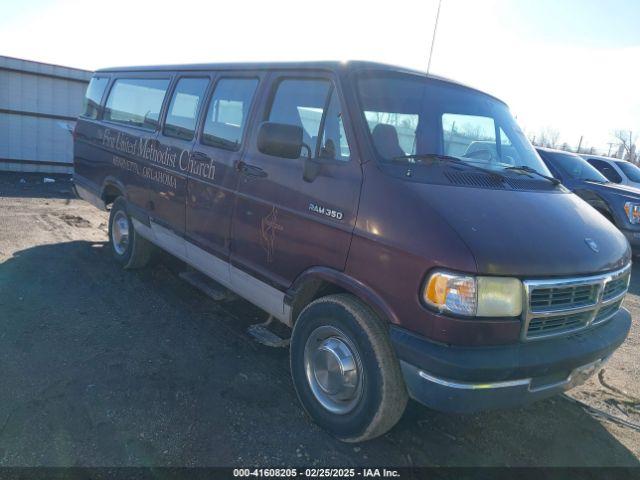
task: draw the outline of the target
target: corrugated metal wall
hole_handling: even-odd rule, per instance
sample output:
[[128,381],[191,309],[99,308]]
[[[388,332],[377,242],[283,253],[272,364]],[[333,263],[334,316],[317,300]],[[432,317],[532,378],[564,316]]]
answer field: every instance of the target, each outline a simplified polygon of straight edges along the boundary
[[82,70],[0,56],[0,170],[57,173],[72,173],[72,140],[70,132],[81,109],[85,91],[92,73]]

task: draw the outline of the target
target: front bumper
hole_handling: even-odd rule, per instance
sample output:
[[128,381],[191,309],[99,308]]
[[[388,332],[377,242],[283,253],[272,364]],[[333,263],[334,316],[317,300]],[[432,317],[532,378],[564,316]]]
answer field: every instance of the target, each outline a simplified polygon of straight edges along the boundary
[[442,411],[464,413],[500,408],[518,407],[548,397],[577,386],[598,370],[607,359],[623,342],[627,336],[631,325],[631,315],[623,308],[612,318],[602,325],[565,337],[502,346],[482,347],[459,347],[436,343],[397,327],[391,327],[391,339],[400,362],[406,385],[412,398],[429,407]]

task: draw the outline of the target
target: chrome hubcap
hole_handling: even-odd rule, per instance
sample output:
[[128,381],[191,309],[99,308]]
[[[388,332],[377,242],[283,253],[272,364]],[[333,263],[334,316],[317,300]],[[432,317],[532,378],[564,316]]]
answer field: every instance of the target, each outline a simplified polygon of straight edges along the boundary
[[112,227],[112,240],[114,249],[118,255],[122,255],[126,252],[129,245],[130,238],[129,231],[129,223],[126,214],[119,210],[114,217]]
[[306,342],[304,354],[305,371],[308,383],[315,397],[323,407],[334,413],[345,414],[353,410],[362,397],[363,379],[363,371],[361,362],[358,352],[353,343],[343,332],[336,328],[328,326],[322,326],[313,331]]

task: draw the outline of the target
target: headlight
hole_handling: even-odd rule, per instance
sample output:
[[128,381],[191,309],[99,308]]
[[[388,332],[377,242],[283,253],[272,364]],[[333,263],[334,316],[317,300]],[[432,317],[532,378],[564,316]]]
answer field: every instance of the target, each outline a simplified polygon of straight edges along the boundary
[[516,317],[522,313],[523,286],[520,280],[514,278],[500,277],[477,277],[441,271],[436,271],[429,276],[423,292],[423,298],[426,303],[442,312],[446,312],[466,316],[491,317]]
[[640,223],[640,204],[635,203],[631,202],[625,202],[624,209],[628,219],[631,224],[636,224]]

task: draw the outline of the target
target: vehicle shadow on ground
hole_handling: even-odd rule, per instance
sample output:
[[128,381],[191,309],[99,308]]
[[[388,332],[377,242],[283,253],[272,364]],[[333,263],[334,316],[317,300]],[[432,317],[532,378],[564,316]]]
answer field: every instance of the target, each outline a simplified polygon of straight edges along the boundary
[[246,465],[275,466],[312,465],[331,466],[365,465],[534,466],[638,466],[638,460],[595,419],[578,406],[558,397],[522,409],[465,416],[441,414],[411,403],[400,423],[387,435],[362,445],[340,444],[310,422],[300,407],[290,381],[287,349],[272,349],[258,344],[245,333],[247,325],[264,320],[264,314],[242,299],[220,304],[209,299],[176,277],[183,264],[164,253],[151,267],[141,271],[124,271],[112,260],[106,244],[76,241],[34,247],[18,252],[0,265],[0,311],[3,322],[0,334],[0,366],[4,388],[0,389],[0,465],[168,465],[177,466]]

